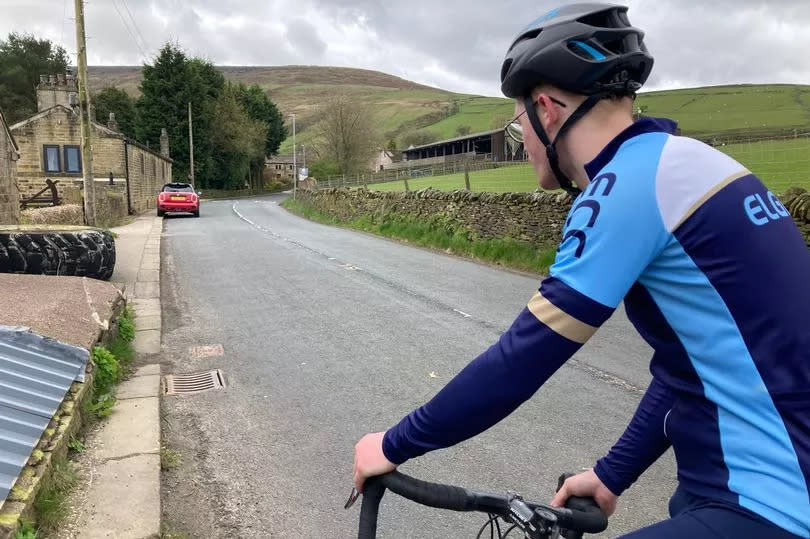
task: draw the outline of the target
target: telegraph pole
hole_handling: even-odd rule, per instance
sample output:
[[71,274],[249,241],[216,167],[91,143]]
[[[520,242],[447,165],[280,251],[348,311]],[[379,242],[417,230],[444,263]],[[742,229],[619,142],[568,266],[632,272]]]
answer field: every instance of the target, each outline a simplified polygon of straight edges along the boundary
[[296,118],[294,113],[292,114],[293,130],[293,186],[293,199],[296,200],[297,184],[297,174],[298,176],[296,157],[296,146],[295,142],[296,130]]
[[95,192],[91,138],[92,134],[89,115],[90,101],[87,86],[87,71],[86,40],[84,22],[83,0],[75,0],[75,17],[77,50],[78,82],[81,124],[81,144],[83,167],[84,174],[83,178],[85,220],[89,226],[96,226],[95,197]]
[[190,169],[190,179],[192,187],[196,192],[194,164],[193,143],[192,111],[191,101],[188,104],[188,113],[189,135],[189,147]]

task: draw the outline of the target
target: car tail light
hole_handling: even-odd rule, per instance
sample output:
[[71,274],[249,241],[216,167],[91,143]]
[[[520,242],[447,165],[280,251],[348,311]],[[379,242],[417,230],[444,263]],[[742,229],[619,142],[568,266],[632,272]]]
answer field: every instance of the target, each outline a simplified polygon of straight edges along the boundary
[[158,200],[162,202],[165,200],[165,193],[163,192],[162,191],[159,195]]
[[191,197],[191,201],[195,203],[198,201],[198,198],[196,194],[192,194]]

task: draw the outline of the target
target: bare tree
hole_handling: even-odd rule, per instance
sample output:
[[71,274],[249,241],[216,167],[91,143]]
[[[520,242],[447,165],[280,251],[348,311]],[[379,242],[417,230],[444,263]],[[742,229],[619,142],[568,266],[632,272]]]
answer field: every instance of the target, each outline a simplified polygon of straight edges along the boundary
[[321,120],[313,129],[317,134],[318,154],[321,158],[331,161],[343,173],[353,173],[370,169],[375,155],[379,151],[381,138],[375,124],[371,108],[343,93],[337,93],[327,100],[318,112]]

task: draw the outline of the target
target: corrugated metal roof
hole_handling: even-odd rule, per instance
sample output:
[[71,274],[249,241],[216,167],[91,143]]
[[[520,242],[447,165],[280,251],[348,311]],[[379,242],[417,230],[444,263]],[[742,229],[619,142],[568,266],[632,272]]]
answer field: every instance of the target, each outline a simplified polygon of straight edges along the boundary
[[0,326],[0,500],[5,500],[30,455],[74,380],[82,380],[89,354],[86,350],[37,335],[24,328]]

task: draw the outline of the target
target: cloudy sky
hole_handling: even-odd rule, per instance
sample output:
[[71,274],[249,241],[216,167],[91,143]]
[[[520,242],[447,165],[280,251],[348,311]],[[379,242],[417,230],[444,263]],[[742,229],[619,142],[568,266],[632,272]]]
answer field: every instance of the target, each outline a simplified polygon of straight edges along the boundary
[[[167,39],[177,41],[191,54],[203,56],[220,65],[285,65],[294,64],[348,66],[380,70],[418,82],[460,92],[499,96],[499,64],[514,33],[536,16],[568,0],[470,0],[89,0],[86,5],[89,64],[132,65],[146,62]],[[786,82],[810,84],[810,56],[807,52],[810,0],[625,0],[632,23],[648,32],[646,41],[657,62],[647,87],[655,89],[729,83]],[[71,54],[75,53],[72,0],[0,0],[0,37],[11,31],[31,32],[63,44]]]

